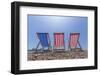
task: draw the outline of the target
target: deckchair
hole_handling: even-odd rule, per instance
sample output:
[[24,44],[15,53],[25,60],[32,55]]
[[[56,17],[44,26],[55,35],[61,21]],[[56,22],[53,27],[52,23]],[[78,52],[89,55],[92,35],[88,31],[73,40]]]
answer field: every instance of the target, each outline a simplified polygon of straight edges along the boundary
[[78,44],[81,51],[82,49],[79,41],[80,33],[70,33],[70,36],[68,49],[72,50],[77,48],[77,46]]
[[46,51],[45,50],[45,48],[49,48],[46,50],[50,50],[51,45],[50,40],[49,34],[47,33],[36,33],[38,37],[39,41],[39,42],[36,48],[36,52],[39,50],[37,50],[40,44],[42,46],[42,50]]
[[53,50],[65,50],[65,46],[64,37],[64,33],[54,33],[54,43]]

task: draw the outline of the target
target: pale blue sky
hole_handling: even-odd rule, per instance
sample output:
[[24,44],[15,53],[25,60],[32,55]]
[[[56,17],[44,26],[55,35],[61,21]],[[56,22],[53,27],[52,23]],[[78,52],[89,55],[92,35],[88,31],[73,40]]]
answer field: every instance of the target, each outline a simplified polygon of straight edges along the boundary
[[80,34],[80,43],[82,47],[82,48],[86,49],[88,46],[87,39],[88,41],[88,18],[86,17],[70,16],[51,16],[35,15],[28,15],[28,49],[36,48],[37,45],[39,40],[38,39],[36,33],[37,32],[43,33],[45,32],[49,33],[51,42],[53,46],[53,40],[54,38],[53,33],[56,32],[64,32],[65,36],[65,44],[67,50],[68,47],[68,41],[70,33],[75,32],[79,32]]

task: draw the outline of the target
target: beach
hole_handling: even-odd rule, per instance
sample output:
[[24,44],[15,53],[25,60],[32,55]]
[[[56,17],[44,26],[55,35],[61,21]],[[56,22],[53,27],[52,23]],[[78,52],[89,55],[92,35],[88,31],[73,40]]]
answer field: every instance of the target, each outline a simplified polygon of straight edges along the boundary
[[40,60],[55,60],[68,59],[83,59],[88,58],[88,54],[87,50],[82,50],[76,49],[74,50],[61,50],[59,51],[55,50],[57,51],[53,50],[55,51],[41,52],[28,52],[28,61],[32,61],[33,59],[33,61]]

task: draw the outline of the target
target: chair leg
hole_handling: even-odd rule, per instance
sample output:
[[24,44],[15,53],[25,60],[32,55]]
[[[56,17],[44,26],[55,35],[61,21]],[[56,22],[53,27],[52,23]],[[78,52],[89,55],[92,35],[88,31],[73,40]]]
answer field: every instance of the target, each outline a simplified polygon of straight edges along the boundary
[[71,50],[70,45],[68,46],[68,50]]
[[79,46],[82,52],[82,48],[79,42],[78,40],[78,42]]
[[48,48],[48,51],[50,51],[50,45]]
[[48,48],[48,52],[50,52],[50,45]]
[[40,42],[40,40],[36,48],[36,53],[39,46]]
[[64,42],[64,51],[66,51],[65,44],[65,39]]
[[52,52],[54,52],[54,46],[53,44]]

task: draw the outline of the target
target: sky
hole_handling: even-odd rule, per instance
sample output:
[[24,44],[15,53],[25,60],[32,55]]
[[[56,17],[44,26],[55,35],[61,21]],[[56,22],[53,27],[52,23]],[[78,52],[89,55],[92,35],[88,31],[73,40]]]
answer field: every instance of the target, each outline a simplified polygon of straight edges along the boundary
[[[65,42],[65,46],[67,50],[68,48],[68,42],[70,34],[71,33],[76,32],[80,33],[80,39],[79,39],[81,46],[83,49],[87,49],[88,47],[88,19],[87,17],[75,16],[58,16],[42,15],[28,15],[28,50],[31,50],[32,48],[36,48],[36,47],[38,44],[39,40],[36,34],[36,32],[45,33],[45,32],[49,33],[50,38],[52,46],[53,44],[54,38],[53,33],[56,32],[64,32],[65,38],[64,37]],[[41,46],[38,47],[41,48]]]

